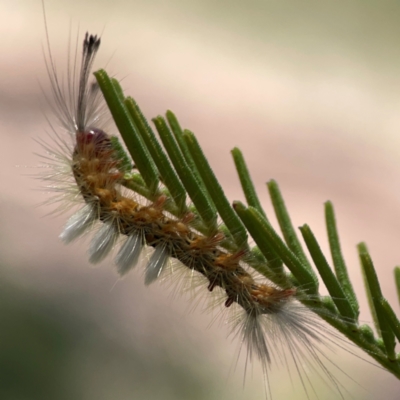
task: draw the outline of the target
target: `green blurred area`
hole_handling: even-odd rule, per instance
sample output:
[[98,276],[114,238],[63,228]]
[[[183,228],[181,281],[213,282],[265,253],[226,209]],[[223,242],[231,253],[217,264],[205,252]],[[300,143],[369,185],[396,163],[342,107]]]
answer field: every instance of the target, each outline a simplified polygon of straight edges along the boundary
[[10,282],[3,281],[0,298],[0,399],[10,400],[117,399],[196,399],[213,398],[208,393],[210,385],[201,381],[194,371],[177,365],[160,353],[155,358],[150,351],[145,352],[132,346],[125,345],[118,340],[118,336],[111,337],[94,320],[89,309],[68,307],[68,299],[41,296]]

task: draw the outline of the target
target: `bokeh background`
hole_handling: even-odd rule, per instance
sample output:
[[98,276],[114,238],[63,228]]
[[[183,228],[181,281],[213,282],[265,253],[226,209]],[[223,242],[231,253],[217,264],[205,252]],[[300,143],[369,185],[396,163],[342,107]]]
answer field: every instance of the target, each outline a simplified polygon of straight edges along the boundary
[[[230,200],[243,199],[229,151],[236,145],[244,152],[264,206],[271,213],[265,182],[272,178],[278,180],[296,226],[308,222],[327,250],[322,203],[330,198],[335,204],[344,253],[361,302],[363,321],[370,321],[355,246],[359,241],[367,241],[386,297],[397,305],[392,268],[400,262],[400,135],[400,3],[396,1],[301,1],[235,0],[147,1],[103,0],[71,1],[47,0],[46,11],[53,56],[60,72],[66,69],[68,35],[76,36],[77,30],[101,33],[103,42],[96,64],[121,79],[125,91],[136,98],[148,118],[172,109],[183,125],[195,132]],[[66,247],[57,239],[67,216],[45,217],[52,207],[36,207],[48,198],[32,175],[39,173],[41,147],[34,140],[46,138],[48,109],[39,86],[49,93],[43,53],[46,42],[42,8],[40,0],[1,0],[0,5],[0,166],[0,398],[9,400],[90,399],[264,399],[262,371],[257,363],[251,366],[243,386],[244,360],[235,361],[238,343],[227,337],[229,332],[223,324],[209,324],[212,318],[164,285],[145,288],[139,269],[120,282],[109,259],[97,268],[89,267],[86,254],[87,241]],[[343,351],[332,357],[358,384],[345,379],[345,387],[355,399],[398,399],[400,383],[388,373]],[[283,368],[272,370],[274,399],[305,399],[299,381],[291,383]],[[339,396],[325,391],[318,378],[313,384],[322,399],[335,399]]]

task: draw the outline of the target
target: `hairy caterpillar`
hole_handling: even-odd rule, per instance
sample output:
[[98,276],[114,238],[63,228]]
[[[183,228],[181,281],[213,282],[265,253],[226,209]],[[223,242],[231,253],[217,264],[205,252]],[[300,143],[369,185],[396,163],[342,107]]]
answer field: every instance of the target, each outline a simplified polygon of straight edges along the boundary
[[[123,186],[126,170],[110,135],[100,128],[98,118],[102,100],[96,84],[88,83],[93,62],[100,45],[100,37],[85,34],[81,63],[76,73],[69,77],[72,81],[65,92],[60,82],[50,54],[47,66],[53,90],[54,106],[60,123],[73,140],[71,145],[61,136],[57,134],[58,148],[45,147],[54,159],[49,163],[55,172],[46,178],[55,181],[54,187],[64,200],[66,193],[71,193],[84,204],[68,221],[60,237],[67,244],[94,227],[97,229],[89,248],[89,258],[92,263],[103,261],[114,247],[119,246],[115,261],[120,276],[127,273],[138,263],[143,247],[150,247],[154,250],[145,268],[145,283],[149,284],[162,277],[171,257],[177,260],[189,271],[189,278],[184,284],[193,285],[193,275],[204,277],[201,281],[204,292],[216,292],[228,310],[233,309],[233,331],[246,343],[249,361],[256,357],[262,362],[268,384],[268,371],[273,362],[287,364],[283,351],[288,350],[294,361],[295,368],[307,392],[308,378],[306,369],[325,376],[341,398],[345,398],[340,384],[325,364],[329,361],[324,353],[324,345],[331,345],[338,336],[327,329],[320,319],[296,300],[297,292],[295,288],[281,288],[260,277],[245,264],[249,255],[245,247],[230,251],[223,247],[224,233],[219,229],[207,234],[196,229],[195,221],[198,216],[188,210],[177,216],[171,215],[166,209],[166,204],[172,200],[166,194],[162,194],[149,203],[143,198],[127,190]],[[123,245],[117,244],[122,236]],[[54,160],[61,162],[54,167]]]

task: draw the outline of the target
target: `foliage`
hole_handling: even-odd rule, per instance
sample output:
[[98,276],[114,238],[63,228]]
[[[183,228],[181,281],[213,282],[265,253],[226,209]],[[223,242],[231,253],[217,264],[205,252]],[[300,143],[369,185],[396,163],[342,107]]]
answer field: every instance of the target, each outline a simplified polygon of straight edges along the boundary
[[[219,216],[224,224],[222,228],[227,235],[223,246],[231,250],[243,249],[254,256],[249,258],[250,266],[282,288],[296,287],[299,300],[371,356],[391,373],[400,378],[400,354],[396,354],[395,348],[400,339],[400,323],[391,306],[382,293],[375,269],[366,245],[362,242],[357,247],[377,338],[369,325],[359,325],[359,306],[341,250],[333,205],[329,201],[325,203],[325,217],[333,268],[323,253],[310,227],[306,224],[300,227],[300,231],[313,263],[308,259],[293,226],[277,183],[272,180],[267,185],[270,196],[283,238],[274,229],[260,203],[241,151],[234,147],[232,154],[247,204],[236,201],[231,205],[224,193],[194,135],[191,131],[182,129],[176,117],[171,111],[167,111],[166,118],[159,116],[152,120],[160,138],[162,146],[134,99],[125,96],[118,82],[110,78],[104,70],[99,70],[95,75],[119,131],[134,162],[134,171],[126,174],[124,185],[151,200],[155,200],[162,194],[167,194],[169,200],[165,208],[174,215],[182,215],[187,209],[187,194],[194,206],[189,210],[196,214],[195,229],[206,233],[215,232]],[[320,296],[318,274],[324,283],[331,296]],[[400,267],[395,267],[395,283],[400,297]],[[248,235],[257,245],[249,249]],[[118,152],[123,151],[119,145]]]

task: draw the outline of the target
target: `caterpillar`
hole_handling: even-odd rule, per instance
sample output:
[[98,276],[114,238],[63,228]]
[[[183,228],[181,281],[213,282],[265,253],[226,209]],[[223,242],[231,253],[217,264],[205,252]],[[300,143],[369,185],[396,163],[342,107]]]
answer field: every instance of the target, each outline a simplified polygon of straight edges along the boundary
[[90,80],[93,63],[101,43],[100,37],[86,33],[84,40],[80,65],[72,69],[66,89],[61,83],[48,45],[49,54],[46,63],[53,94],[52,105],[58,119],[58,123],[65,132],[65,137],[54,129],[54,146],[44,145],[52,172],[44,178],[56,193],[54,201],[70,201],[71,196],[81,204],[81,208],[69,218],[60,236],[63,242],[70,243],[90,231],[96,230],[89,246],[89,261],[94,264],[103,261],[113,249],[118,248],[115,260],[118,274],[123,277],[138,264],[144,249],[152,247],[153,251],[146,263],[144,281],[147,286],[158,280],[171,279],[175,273],[165,276],[171,260],[175,260],[187,271],[188,279],[183,281],[184,286],[199,285],[203,292],[215,293],[225,309],[232,310],[231,329],[247,347],[247,363],[256,358],[261,362],[265,376],[267,397],[272,398],[268,373],[275,363],[287,365],[285,352],[289,352],[307,397],[311,397],[313,390],[309,373],[323,376],[340,398],[344,398],[343,387],[327,365],[327,363],[341,371],[325,354],[326,349],[342,338],[326,326],[320,318],[298,301],[299,292],[294,286],[280,287],[255,272],[247,263],[251,256],[246,242],[232,250],[223,245],[227,234],[218,226],[214,231],[205,232],[197,228],[199,217],[189,206],[175,216],[165,207],[173,201],[166,191],[158,190],[159,195],[149,201],[139,194],[125,187],[127,167],[114,137],[101,128],[101,116],[105,108],[98,85]]

